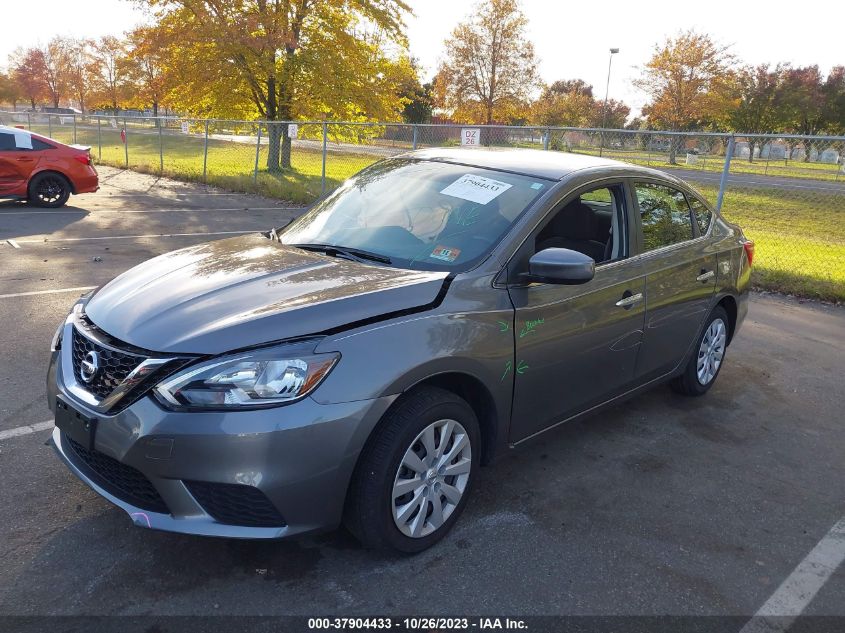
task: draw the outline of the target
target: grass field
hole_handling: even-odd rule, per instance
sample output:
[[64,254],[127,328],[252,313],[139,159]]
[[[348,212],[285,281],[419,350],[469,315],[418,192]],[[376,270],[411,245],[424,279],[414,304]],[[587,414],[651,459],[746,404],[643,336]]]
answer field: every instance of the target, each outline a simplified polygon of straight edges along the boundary
[[[752,280],[756,287],[812,298],[845,303],[845,195],[769,188],[727,190],[721,211],[727,219],[740,225],[745,235],[755,241],[755,256]],[[717,187],[699,185],[695,187],[709,200],[716,201]]]
[[[724,216],[741,225],[747,236],[755,241],[756,250],[753,282],[760,288],[831,301],[845,302],[845,196],[816,192],[759,187],[754,189],[734,189],[726,193],[723,209]],[[208,143],[206,182],[232,190],[253,192],[298,203],[309,203],[321,195],[321,152],[294,147],[292,154],[292,169],[279,174],[268,173],[265,167],[267,146],[262,144],[258,158],[259,171],[255,178],[255,144],[211,139]],[[128,137],[128,166],[135,170],[195,181],[203,181],[203,138],[165,132],[160,139],[154,129],[138,130],[130,126]],[[77,143],[93,146],[92,152],[99,162],[119,167],[126,166],[126,153],[118,129],[102,126],[98,140],[96,127],[77,128]],[[372,155],[330,151],[327,156],[326,187],[329,191],[357,171],[379,159]],[[790,161],[789,167],[775,166],[772,160],[767,174],[827,180],[838,179],[833,165]],[[659,168],[666,165],[667,157],[658,153],[626,152],[612,149],[603,153],[607,157]],[[765,163],[736,159],[732,163],[732,172],[765,174]],[[721,171],[723,158],[716,156],[703,159],[704,164],[696,167],[677,165],[682,168]],[[71,143],[72,130],[66,127],[56,130],[54,125],[54,138]],[[715,201],[717,188],[702,185],[697,187],[709,200]],[[159,143],[164,160],[160,164]],[[102,154],[99,158],[99,139],[102,144]],[[599,153],[589,149],[581,153]]]

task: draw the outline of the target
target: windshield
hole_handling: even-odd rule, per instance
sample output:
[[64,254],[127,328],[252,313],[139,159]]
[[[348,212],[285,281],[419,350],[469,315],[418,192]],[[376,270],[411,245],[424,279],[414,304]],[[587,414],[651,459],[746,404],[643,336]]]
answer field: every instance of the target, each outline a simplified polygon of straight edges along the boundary
[[388,258],[391,265],[410,269],[462,271],[470,268],[488,254],[525,210],[552,183],[543,179],[460,165],[397,158],[381,161],[360,172],[290,226],[279,236],[282,243],[295,246],[316,245],[353,249]]

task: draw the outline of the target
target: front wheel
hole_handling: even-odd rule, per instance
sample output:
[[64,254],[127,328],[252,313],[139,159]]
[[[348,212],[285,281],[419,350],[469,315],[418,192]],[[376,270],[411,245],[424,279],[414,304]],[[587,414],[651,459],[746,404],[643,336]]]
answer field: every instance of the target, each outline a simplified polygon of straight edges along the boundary
[[729,320],[726,312],[721,306],[717,306],[711,313],[700,336],[697,341],[696,347],[683,373],[670,383],[673,389],[677,392],[685,395],[696,396],[702,395],[708,391],[715,381],[722,366],[727,346],[729,327]]
[[345,522],[350,531],[367,547],[396,550],[407,553],[419,552],[439,541],[451,528],[464,508],[479,464],[480,441],[478,421],[472,409],[464,400],[452,393],[438,388],[424,387],[411,393],[387,414],[362,454],[350,488],[345,515]]
[[63,206],[69,198],[71,193],[71,188],[69,183],[65,177],[60,174],[51,172],[37,174],[32,180],[29,186],[28,201],[32,204],[40,207],[55,208]]

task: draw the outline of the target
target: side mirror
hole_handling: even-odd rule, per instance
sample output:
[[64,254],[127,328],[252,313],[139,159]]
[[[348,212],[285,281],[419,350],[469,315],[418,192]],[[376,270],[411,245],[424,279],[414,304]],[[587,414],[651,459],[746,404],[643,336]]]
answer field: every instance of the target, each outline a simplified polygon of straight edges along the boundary
[[562,248],[547,248],[533,255],[529,261],[529,271],[526,278],[532,282],[574,285],[585,283],[593,279],[595,270],[595,263],[593,259],[582,253],[573,250]]

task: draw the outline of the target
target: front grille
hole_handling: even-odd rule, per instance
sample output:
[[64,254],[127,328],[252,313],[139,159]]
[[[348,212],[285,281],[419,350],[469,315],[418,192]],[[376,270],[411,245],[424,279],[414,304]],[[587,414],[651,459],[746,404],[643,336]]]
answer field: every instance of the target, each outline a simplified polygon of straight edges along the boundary
[[280,514],[263,493],[255,487],[246,485],[190,481],[183,481],[192,495],[208,514],[221,523],[232,525],[254,527],[284,527],[286,523]]
[[[95,396],[101,400],[110,395],[145,358],[140,356],[119,351],[101,345],[78,332],[74,326],[72,337],[72,356],[74,373],[77,381]],[[94,351],[99,356],[99,368],[90,383],[84,380],[81,373],[82,363],[88,353]]]
[[68,444],[79,461],[73,460],[94,482],[112,494],[124,501],[140,508],[159,513],[169,513],[167,506],[157,491],[151,483],[141,472],[98,451],[87,449],[63,433],[62,442]]

